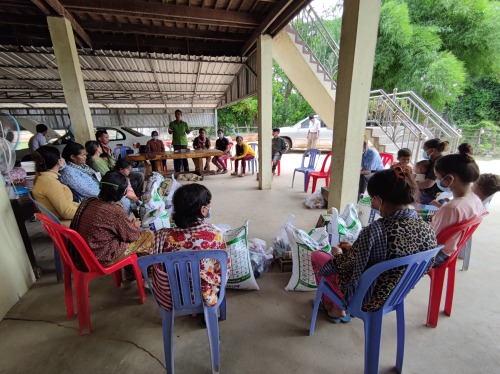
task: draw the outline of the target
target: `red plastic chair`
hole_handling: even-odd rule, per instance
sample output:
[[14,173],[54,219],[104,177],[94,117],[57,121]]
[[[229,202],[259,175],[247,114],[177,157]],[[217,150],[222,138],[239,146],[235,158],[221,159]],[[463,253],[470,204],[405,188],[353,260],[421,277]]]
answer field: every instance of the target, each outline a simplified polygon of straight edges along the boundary
[[385,168],[388,164],[389,166],[389,167],[393,165],[394,161],[394,157],[392,154],[386,153],[380,153],[380,156],[382,160],[382,162]]
[[[229,154],[232,155],[232,149],[234,145],[233,141],[232,143],[231,141],[229,144],[230,149],[229,147]],[[227,164],[228,158],[227,158],[223,160],[226,169],[227,171]],[[230,170],[233,170],[232,166],[232,162],[230,160],[229,164],[230,166]]]
[[[277,163],[277,169],[276,167],[277,173],[277,175],[280,176],[281,172],[280,159]],[[272,165],[272,160],[271,163]]]
[[313,179],[312,192],[313,193],[315,192],[317,180],[320,179],[325,179],[326,187],[330,186],[329,185],[331,162],[329,165],[327,169],[326,168],[327,163],[330,158],[332,154],[330,151],[329,153],[327,153],[322,165],[321,171],[317,172],[310,172],[308,175],[308,179],[307,184],[305,190],[305,192],[307,192],[309,184],[309,182],[311,178]]
[[455,276],[457,259],[461,250],[477,228],[483,219],[488,213],[485,213],[483,216],[475,217],[469,220],[461,222],[446,228],[437,237],[438,244],[444,244],[452,237],[459,233],[461,233],[455,252],[441,265],[431,269],[428,273],[431,279],[427,321],[427,327],[437,327],[440,306],[443,289],[446,270],[448,270],[448,277],[444,312],[447,316],[451,315],[454,291]]
[[[38,218],[54,243],[63,261],[64,271],[64,278],[67,318],[71,320],[74,316],[74,309],[72,289],[71,272],[74,278],[80,334],[83,335],[90,334],[91,330],[90,311],[88,289],[88,285],[91,280],[102,275],[113,274],[115,285],[119,286],[121,281],[121,269],[128,265],[132,265],[136,279],[141,303],[145,303],[145,294],[143,286],[143,279],[140,269],[137,264],[137,255],[133,254],[122,260],[108,267],[103,267],[96,258],[82,237],[75,231],[64,226],[52,222],[46,215],[42,214],[36,213],[34,217]],[[82,258],[88,270],[89,271],[82,271],[77,268],[68,252],[66,245],[67,242],[71,242]]]

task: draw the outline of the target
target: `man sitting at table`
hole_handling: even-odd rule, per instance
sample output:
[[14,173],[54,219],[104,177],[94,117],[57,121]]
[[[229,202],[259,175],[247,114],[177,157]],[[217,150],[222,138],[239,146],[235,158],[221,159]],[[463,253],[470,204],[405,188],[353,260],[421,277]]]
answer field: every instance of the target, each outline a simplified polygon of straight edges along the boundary
[[362,196],[366,190],[367,185],[369,180],[373,176],[376,171],[383,170],[384,168],[381,158],[378,151],[376,149],[367,147],[367,143],[365,140],[363,143],[363,153],[361,166],[359,188],[358,193],[358,197]]
[[[116,161],[113,156],[111,148],[108,146],[110,141],[109,136],[106,130],[98,130],[95,135],[95,136],[101,147],[102,151],[101,157],[107,160],[109,165],[110,169],[114,168]],[[144,173],[137,171],[132,171],[129,176],[130,181],[133,189],[138,197],[142,195],[144,184]]]
[[[206,150],[210,149],[210,141],[208,137],[206,137],[206,132],[204,128],[200,128],[199,131],[199,136],[195,137],[193,141],[193,148],[196,150]],[[202,169],[207,171],[210,160],[210,156],[209,156],[205,158],[205,167]],[[197,159],[193,159],[193,161],[195,165],[195,170],[199,172],[198,167],[198,161]],[[201,166],[203,166],[203,158],[201,161]]]

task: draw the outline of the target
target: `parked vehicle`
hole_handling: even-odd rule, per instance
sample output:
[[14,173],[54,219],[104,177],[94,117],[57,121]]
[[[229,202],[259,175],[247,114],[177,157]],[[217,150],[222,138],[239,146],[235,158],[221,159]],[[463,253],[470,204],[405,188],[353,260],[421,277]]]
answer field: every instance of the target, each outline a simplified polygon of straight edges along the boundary
[[[309,123],[309,119],[308,117],[289,127],[280,127],[280,135],[285,141],[287,148],[285,153],[294,148],[306,148],[307,144],[307,138]],[[315,115],[315,120],[321,123],[319,139],[317,141],[317,148],[327,150],[331,150],[333,138],[333,130],[328,128],[325,123],[321,120],[319,116]]]

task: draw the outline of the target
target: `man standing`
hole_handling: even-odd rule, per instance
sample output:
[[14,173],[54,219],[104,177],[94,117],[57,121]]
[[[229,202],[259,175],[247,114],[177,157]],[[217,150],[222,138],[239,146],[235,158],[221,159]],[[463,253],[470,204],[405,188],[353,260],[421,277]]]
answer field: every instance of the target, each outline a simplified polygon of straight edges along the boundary
[[365,192],[369,179],[373,176],[375,172],[385,169],[378,151],[373,148],[367,148],[367,143],[365,140],[363,143],[363,153],[361,166],[359,187],[358,194],[358,198]]
[[316,120],[315,116],[310,114],[309,119],[309,125],[307,137],[307,149],[316,149],[316,143],[320,133],[320,120]]
[[[109,136],[106,130],[98,130],[95,135],[96,138],[100,145],[103,152],[100,157],[105,158],[108,162],[110,169],[114,167],[116,163],[116,161],[109,146]],[[129,175],[130,182],[133,189],[137,197],[141,196],[143,192],[144,182],[144,173],[136,171],[132,171]]]
[[[172,144],[174,151],[177,151],[188,148],[188,144],[186,134],[191,133],[188,124],[184,121],[182,121],[182,113],[180,110],[176,110],[175,113],[176,120],[170,122],[168,130],[169,134],[172,134]],[[174,166],[175,172],[181,172],[181,164],[185,172],[189,171],[188,161],[185,157],[184,159],[174,159]]]
[[37,126],[36,124],[36,134],[32,137],[29,140],[28,146],[31,153],[35,152],[39,147],[46,145],[46,136],[48,131],[48,127],[46,125],[42,124],[38,124]]

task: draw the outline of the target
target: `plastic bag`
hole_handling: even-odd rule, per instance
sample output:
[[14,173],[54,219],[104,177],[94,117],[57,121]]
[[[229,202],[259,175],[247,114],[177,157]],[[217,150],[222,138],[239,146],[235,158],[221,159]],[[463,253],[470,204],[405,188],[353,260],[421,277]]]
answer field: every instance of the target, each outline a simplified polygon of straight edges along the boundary
[[163,228],[170,228],[170,218],[169,213],[162,209],[154,210],[150,211],[143,217],[142,226],[144,228],[150,229],[150,230],[155,232]]
[[255,278],[257,279],[270,269],[273,260],[272,249],[266,251],[266,241],[256,238],[249,240],[249,248],[251,263]]
[[326,206],[326,202],[323,197],[320,191],[317,191],[307,198],[305,203],[306,207],[310,208],[311,209],[321,209],[325,207]]
[[288,236],[284,226],[291,225],[296,216],[290,215],[287,220],[287,221],[277,232],[274,236],[272,241],[273,251],[274,258],[282,258],[287,259],[291,258],[291,248],[288,240]]
[[160,185],[160,191],[164,193],[163,200],[165,204],[165,209],[171,216],[173,213],[173,202],[172,204],[174,194],[182,185],[176,180],[174,175],[172,174],[171,182],[169,184],[167,189],[162,191],[162,187]]
[[[288,224],[285,227],[292,250],[293,266],[292,271],[292,275],[288,284],[284,290],[301,291],[314,291],[317,287],[315,277],[312,267],[311,258],[312,252],[319,250],[330,253],[330,245],[328,239],[328,234],[325,227],[317,228],[312,230],[309,235],[304,231],[296,228]],[[313,237],[320,241],[314,240]]]
[[337,246],[342,241],[353,243],[357,238],[362,229],[361,221],[359,219],[358,214],[353,204],[351,203],[346,206],[341,216],[336,209],[332,207],[332,218],[327,226],[327,230],[330,237],[330,242],[331,246]]
[[372,209],[371,204],[371,199],[368,195],[368,197],[364,197],[358,201],[358,216],[360,221],[362,225],[362,227],[365,227],[372,223],[376,218],[376,212]]
[[231,260],[231,266],[227,283],[227,288],[247,290],[259,290],[259,287],[255,279],[254,273],[252,269],[248,243],[248,221],[246,221],[243,226],[235,229],[226,231],[224,234],[224,238],[226,242],[228,254]]

